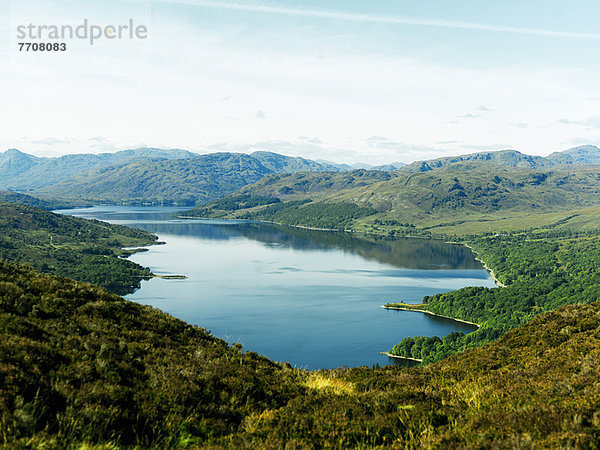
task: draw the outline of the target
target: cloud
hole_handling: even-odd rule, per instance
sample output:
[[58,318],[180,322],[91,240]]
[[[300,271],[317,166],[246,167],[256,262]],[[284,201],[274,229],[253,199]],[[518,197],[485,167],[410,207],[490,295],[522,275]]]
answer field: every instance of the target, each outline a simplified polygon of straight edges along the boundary
[[266,119],[267,117],[267,115],[261,110],[260,110],[255,113],[255,118],[258,119]]
[[562,145],[569,147],[585,145],[594,145],[599,146],[600,140],[600,134],[595,136],[579,137],[572,138],[561,142],[561,146]]
[[299,136],[298,139],[305,141],[312,144],[316,144],[319,145],[324,144],[324,141],[317,137],[312,137],[312,138],[304,136]]
[[374,144],[384,142],[389,142],[391,139],[388,138],[383,136],[378,135],[375,135],[371,136],[366,139],[367,143],[372,144]]
[[510,124],[511,126],[524,129],[529,127],[529,124],[524,122],[515,122]]
[[399,142],[394,141],[388,138],[383,136],[376,135],[370,137],[366,139],[367,145],[372,148],[383,149],[390,149],[405,148],[406,144]]
[[445,145],[456,144],[459,142],[455,140],[447,140],[445,141],[439,141],[435,144],[440,145]]
[[461,148],[472,150],[488,151],[512,149],[512,145],[501,144],[481,145],[463,144],[465,145],[461,145]]
[[49,137],[43,139],[30,141],[33,144],[37,144],[49,146],[62,145],[66,145],[71,143],[71,140],[65,139],[61,139],[53,137]]
[[[550,30],[544,29],[495,25],[488,24],[406,16],[388,16],[359,13],[353,13],[334,10],[302,8],[295,8],[283,6],[271,6],[260,4],[207,0],[159,0],[163,3],[176,4],[241,11],[248,11],[269,14],[328,19],[347,21],[391,24],[402,25],[416,25],[441,28],[466,29],[470,30],[544,36],[558,38],[566,38],[600,40],[600,34]],[[133,0],[137,2],[146,0]]]
[[600,116],[592,116],[594,117],[589,117],[585,119],[579,120],[561,119],[557,121],[557,123],[566,125],[577,126],[582,127],[589,130],[600,128]]
[[462,119],[471,119],[478,118],[482,117],[482,111],[483,113],[490,112],[494,112],[494,110],[489,108],[485,105],[481,105],[475,110],[479,112],[472,112],[457,116],[455,117]]
[[[117,146],[111,141],[103,136],[97,136],[89,139],[88,138],[89,146],[95,150],[104,151],[114,151],[118,150]],[[139,145],[135,147],[143,147],[146,145]]]

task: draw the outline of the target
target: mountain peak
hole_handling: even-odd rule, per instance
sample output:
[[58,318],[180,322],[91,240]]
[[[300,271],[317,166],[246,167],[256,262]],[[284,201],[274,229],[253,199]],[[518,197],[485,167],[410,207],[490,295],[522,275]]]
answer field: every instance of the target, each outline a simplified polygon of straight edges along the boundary
[[600,165],[600,148],[594,145],[582,145],[559,152],[555,152],[549,155],[546,159],[556,164],[570,165],[579,164],[591,164]]

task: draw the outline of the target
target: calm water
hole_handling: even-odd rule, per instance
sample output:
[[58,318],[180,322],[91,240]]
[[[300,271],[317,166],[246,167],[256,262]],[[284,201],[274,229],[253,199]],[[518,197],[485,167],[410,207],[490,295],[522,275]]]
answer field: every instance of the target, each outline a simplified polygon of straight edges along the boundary
[[142,288],[127,298],[140,303],[151,305],[186,321],[206,328],[214,335],[230,342],[241,342],[246,350],[255,351],[277,361],[288,361],[298,367],[314,369],[391,363],[388,358],[379,354],[407,336],[443,336],[453,331],[471,332],[472,326],[413,312],[383,310],[380,305],[392,301],[420,302],[423,296],[456,289],[465,286],[495,286],[488,274],[465,247],[415,239],[378,240],[352,236],[348,234],[303,230],[264,224],[201,220],[174,220],[171,216],[176,208],[95,207],[61,212],[137,227],[156,233],[166,245],[152,246],[148,252],[136,254],[131,259],[158,274],[186,274],[186,280],[153,279],[142,283]]

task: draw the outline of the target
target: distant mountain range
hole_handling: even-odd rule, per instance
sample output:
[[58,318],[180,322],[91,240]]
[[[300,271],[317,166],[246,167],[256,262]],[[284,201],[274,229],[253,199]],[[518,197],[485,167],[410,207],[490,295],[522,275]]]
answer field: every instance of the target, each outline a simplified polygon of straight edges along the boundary
[[412,173],[417,172],[424,172],[438,168],[445,167],[458,163],[472,161],[484,162],[499,166],[529,168],[532,169],[589,164],[600,165],[600,149],[592,145],[586,145],[573,148],[560,152],[556,152],[546,157],[528,155],[514,150],[506,150],[491,152],[481,152],[465,155],[446,157],[425,161],[417,161],[403,167],[399,171]]
[[342,171],[351,171],[360,169],[371,170],[388,171],[392,171],[401,168],[407,164],[400,162],[395,162],[387,164],[381,165],[372,165],[364,163],[356,163],[351,165],[347,164],[342,164],[324,160],[317,160],[317,162],[325,165],[332,166]]
[[92,169],[108,166],[139,158],[178,159],[190,158],[197,155],[186,150],[170,149],[141,148],[121,151],[115,153],[91,154],[79,154],[67,155],[55,158],[38,157],[21,152],[16,149],[10,149],[0,155],[0,189],[7,189],[25,191],[45,187]]
[[[22,192],[45,198],[81,202],[101,202],[133,204],[150,202],[192,205],[205,203],[219,198],[260,181],[264,191],[274,196],[273,186],[285,190],[275,195],[288,195],[319,191],[331,193],[384,181],[410,173],[421,173],[467,163],[530,169],[566,168],[600,163],[600,148],[589,145],[554,153],[546,157],[532,156],[512,150],[479,153],[417,162],[406,165],[396,163],[380,166],[338,164],[326,161],[317,161],[262,151],[250,154],[228,153],[197,154],[179,149],[140,148],[113,153],[68,155],[56,158],[41,158],[12,149],[0,154],[0,189]],[[324,173],[331,174],[315,178],[302,173]]]

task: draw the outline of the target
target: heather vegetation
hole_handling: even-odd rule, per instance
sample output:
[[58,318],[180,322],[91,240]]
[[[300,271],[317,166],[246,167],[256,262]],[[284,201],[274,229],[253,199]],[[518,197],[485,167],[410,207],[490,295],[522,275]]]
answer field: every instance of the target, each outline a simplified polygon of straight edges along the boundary
[[61,448],[88,445],[158,447],[245,447],[280,448],[376,446],[417,447],[593,447],[599,437],[600,421],[597,406],[600,390],[597,381],[600,357],[600,307],[598,303],[566,307],[538,317],[492,343],[421,368],[377,367],[308,372],[276,363],[210,336],[201,328],[191,326],[151,308],[126,301],[98,287],[37,273],[29,269],[2,262],[0,266],[0,441],[4,446]]

